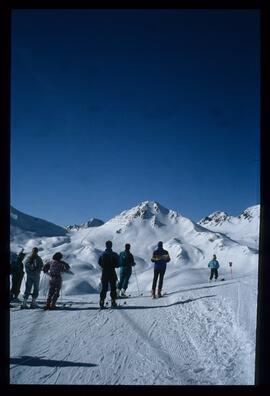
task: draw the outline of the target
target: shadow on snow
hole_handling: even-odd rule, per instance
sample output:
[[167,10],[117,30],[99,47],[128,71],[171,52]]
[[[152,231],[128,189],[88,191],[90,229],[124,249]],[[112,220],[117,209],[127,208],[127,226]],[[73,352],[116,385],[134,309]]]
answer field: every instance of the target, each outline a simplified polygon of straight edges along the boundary
[[10,364],[11,364],[15,365],[10,369],[17,367],[18,366],[38,366],[57,367],[93,367],[98,365],[95,365],[97,364],[66,361],[56,360],[46,359],[42,359],[42,357],[21,356],[21,357],[14,358],[10,358]]
[[[132,305],[126,305],[122,304],[119,306],[121,310],[126,309],[135,309],[133,310],[140,309],[148,309],[165,308],[173,306],[180,305],[196,301],[205,298],[209,298],[217,296],[215,295],[206,295],[208,296],[203,296],[196,298],[192,299],[190,298],[186,300],[174,302],[174,303],[163,305],[140,306]],[[97,307],[61,307],[61,306],[57,309],[52,311],[52,312],[65,310],[66,311],[81,311],[98,310],[101,308]],[[117,310],[117,308],[110,308],[110,304],[107,308],[106,306],[107,310],[109,308],[113,310]]]
[[208,296],[204,296],[192,299],[189,299],[165,305],[151,306],[122,306],[121,304],[121,310],[124,309],[149,309],[162,308],[166,308],[172,306],[180,305],[188,303],[205,298],[214,297],[217,295],[206,295]]

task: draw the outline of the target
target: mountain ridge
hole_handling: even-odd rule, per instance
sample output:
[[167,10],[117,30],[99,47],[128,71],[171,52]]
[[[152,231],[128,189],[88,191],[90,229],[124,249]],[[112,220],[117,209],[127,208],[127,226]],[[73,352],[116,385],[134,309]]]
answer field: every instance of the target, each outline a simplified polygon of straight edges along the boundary
[[[260,221],[254,217],[258,212],[252,206],[243,217],[238,219],[236,225],[223,220],[220,227],[215,226],[211,228],[196,223],[177,212],[166,208],[155,201],[145,201],[130,209],[123,211],[118,215],[98,227],[90,227],[80,228],[75,232],[66,230],[64,235],[51,235],[46,237],[27,232],[23,229],[14,226],[11,230],[11,251],[18,252],[23,246],[26,252],[30,251],[34,245],[38,247],[43,260],[49,260],[56,251],[62,251],[65,260],[71,265],[75,275],[72,279],[66,279],[63,285],[63,292],[67,294],[80,294],[89,284],[89,290],[99,290],[100,270],[98,259],[105,246],[106,240],[113,240],[113,251],[119,252],[123,250],[126,243],[131,243],[131,250],[134,255],[136,264],[136,272],[141,285],[145,290],[151,287],[153,265],[151,261],[152,252],[156,249],[157,241],[163,241],[164,248],[170,252],[171,260],[167,267],[166,275],[172,288],[177,286],[183,272],[187,269],[191,271],[207,267],[208,262],[215,253],[223,266],[227,266],[230,261],[235,262],[235,271],[248,272],[256,270],[258,262],[258,236],[255,225]],[[16,214],[14,210],[11,215],[15,221]],[[228,229],[224,230],[224,223]],[[253,221],[248,220],[253,216]],[[242,230],[242,234],[238,233]]]

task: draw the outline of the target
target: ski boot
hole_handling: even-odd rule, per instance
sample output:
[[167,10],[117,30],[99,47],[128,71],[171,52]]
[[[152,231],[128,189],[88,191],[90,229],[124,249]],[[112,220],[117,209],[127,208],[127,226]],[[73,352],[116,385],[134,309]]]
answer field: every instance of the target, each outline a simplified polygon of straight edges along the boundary
[[104,308],[104,300],[102,299],[100,299],[99,306],[100,304],[100,308]]
[[120,293],[121,297],[127,297],[127,295],[125,293],[125,289],[122,289],[121,291],[121,295]]
[[50,308],[51,303],[51,299],[49,298],[48,298],[45,305],[44,305],[43,309],[45,310],[49,310]]
[[21,303],[22,301],[17,297],[16,296],[13,300],[14,303]]
[[53,310],[57,309],[56,303],[58,298],[59,297],[54,295],[52,298],[52,300],[50,305],[50,309]]
[[158,297],[159,298],[163,297],[161,293],[161,290],[158,290],[157,298]]
[[156,298],[155,289],[152,289],[151,294],[152,298],[155,299]]
[[39,306],[36,301],[36,299],[32,298],[31,305],[30,303],[30,308],[35,308],[33,309],[38,308],[39,308]]
[[27,304],[27,300],[28,299],[24,298],[22,303],[21,308],[24,309],[28,308]]
[[117,306],[117,304],[115,300],[112,300],[111,303],[111,308],[116,308]]

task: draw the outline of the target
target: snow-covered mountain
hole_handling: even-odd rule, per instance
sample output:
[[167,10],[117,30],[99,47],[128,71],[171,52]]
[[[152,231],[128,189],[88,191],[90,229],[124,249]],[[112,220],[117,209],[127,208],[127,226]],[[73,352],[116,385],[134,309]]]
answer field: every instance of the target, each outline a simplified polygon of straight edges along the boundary
[[238,217],[230,216],[224,212],[217,211],[207,216],[199,221],[198,224],[210,230],[226,234],[230,238],[240,243],[245,244],[250,247],[258,249],[259,235],[260,211],[260,205],[256,205],[245,209]]
[[42,219],[31,216],[23,213],[16,209],[11,206],[10,213],[11,241],[20,234],[23,239],[27,238],[36,237],[64,236],[68,233],[64,228]]
[[96,218],[91,218],[91,219],[84,223],[80,225],[77,225],[77,224],[65,226],[65,229],[68,231],[78,231],[79,229],[83,229],[93,227],[98,227],[104,224],[105,223],[101,220]]
[[[100,278],[100,269],[98,265],[98,257],[104,249],[106,240],[110,239],[113,243],[113,248],[117,253],[124,249],[125,243],[131,243],[131,250],[135,257],[137,275],[142,287],[148,290],[151,286],[153,265],[150,260],[153,251],[156,247],[159,240],[163,241],[165,249],[169,251],[172,260],[168,265],[166,275],[171,289],[176,288],[184,271],[188,269],[199,269],[204,268],[207,277],[207,264],[213,254],[217,255],[221,265],[221,273],[227,274],[229,261],[233,262],[236,273],[246,273],[257,269],[258,253],[256,242],[259,236],[254,234],[254,226],[249,216],[243,215],[239,221],[245,224],[245,233],[242,241],[239,232],[237,234],[238,240],[233,239],[230,233],[225,233],[224,229],[217,228],[212,230],[194,222],[175,211],[167,209],[157,202],[151,201],[146,201],[133,208],[124,211],[117,216],[98,227],[83,227],[74,232],[65,230],[66,235],[59,236],[40,237],[40,234],[31,236],[24,234],[24,230],[20,233],[11,234],[11,250],[16,251],[22,247],[29,251],[34,245],[39,247],[41,257],[45,260],[50,258],[57,251],[61,251],[64,255],[66,261],[70,263],[75,273],[75,277],[65,280],[63,289],[65,294],[76,294],[98,290]],[[246,221],[250,226],[250,233]],[[248,210],[248,214],[254,213]]]

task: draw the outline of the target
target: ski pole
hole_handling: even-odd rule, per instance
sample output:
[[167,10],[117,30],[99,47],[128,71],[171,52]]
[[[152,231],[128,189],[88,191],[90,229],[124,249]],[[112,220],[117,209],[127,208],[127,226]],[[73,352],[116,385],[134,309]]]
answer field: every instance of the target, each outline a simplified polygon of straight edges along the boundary
[[232,262],[229,262],[230,270],[231,276],[231,280],[233,278],[232,273]]
[[134,273],[136,280],[138,291],[139,296],[141,294],[140,291],[138,281],[136,271],[134,266]]
[[45,274],[43,273],[42,275],[41,282],[43,289],[43,296],[46,297],[46,283],[44,282],[45,280]]

